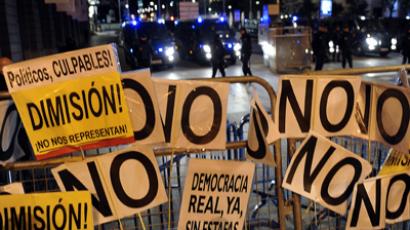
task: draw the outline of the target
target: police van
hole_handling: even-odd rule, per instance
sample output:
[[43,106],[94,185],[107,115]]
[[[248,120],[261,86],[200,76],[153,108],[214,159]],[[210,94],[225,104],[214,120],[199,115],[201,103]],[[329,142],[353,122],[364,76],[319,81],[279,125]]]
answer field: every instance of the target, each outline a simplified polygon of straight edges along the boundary
[[168,31],[165,25],[165,21],[161,19],[155,22],[136,20],[129,21],[122,24],[122,33],[121,38],[123,45],[133,56],[138,57],[138,49],[141,44],[140,38],[143,36],[147,37],[149,46],[151,50],[151,66],[166,66],[170,67],[173,66],[177,59],[177,56],[175,50],[175,44],[174,40],[172,36]]
[[209,63],[212,57],[211,45],[215,35],[218,35],[223,43],[225,56],[224,57],[226,63],[234,64],[240,55],[241,44],[235,39],[235,34],[228,24],[225,17],[213,18],[205,18],[199,17],[195,20],[177,21],[175,28],[175,36],[176,44],[178,48],[180,57],[184,59],[191,60],[200,63]]

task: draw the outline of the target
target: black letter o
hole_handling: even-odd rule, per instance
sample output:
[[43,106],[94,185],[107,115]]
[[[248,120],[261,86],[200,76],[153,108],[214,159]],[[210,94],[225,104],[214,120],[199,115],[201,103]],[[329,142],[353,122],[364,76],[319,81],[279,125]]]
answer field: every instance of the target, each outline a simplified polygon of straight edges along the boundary
[[140,96],[143,102],[145,109],[146,118],[146,122],[144,126],[140,130],[134,131],[134,138],[137,140],[141,140],[146,138],[153,132],[155,125],[156,121],[155,118],[155,109],[153,103],[149,94],[145,87],[138,82],[135,81],[131,79],[124,79],[123,82],[124,86],[123,86],[125,91],[125,89],[130,89],[138,93]]
[[[389,219],[395,219],[401,216],[402,212],[403,213],[407,203],[407,198],[410,191],[410,177],[406,174],[401,174],[394,176],[390,181],[388,187],[386,199],[386,217]],[[403,193],[403,197],[402,197],[400,205],[397,210],[393,211],[389,211],[388,206],[389,196],[391,188],[396,181],[402,181],[406,184],[405,189]],[[396,199],[398,198],[393,198]]]
[[[335,132],[339,131],[345,127],[349,120],[353,111],[354,99],[354,93],[352,85],[347,81],[332,81],[325,87],[321,98],[320,105],[320,120],[323,126],[327,131],[331,132]],[[339,123],[333,124],[328,120],[326,108],[327,108],[328,98],[332,90],[338,87],[343,88],[346,93],[347,97],[347,103],[346,110],[342,119]]]
[[[346,201],[352,192],[355,184],[358,181],[362,171],[362,167],[359,161],[356,159],[352,157],[347,157],[339,162],[329,171],[324,179],[323,183],[321,187],[321,195],[324,201],[329,204],[332,205],[338,205]],[[344,192],[339,196],[337,197],[333,197],[330,195],[328,190],[330,183],[337,172],[340,169],[346,165],[350,165],[353,166],[354,170],[354,176],[351,182]]]
[[[183,106],[181,124],[183,133],[186,138],[191,142],[195,144],[204,144],[208,143],[214,139],[218,133],[219,129],[221,125],[222,115],[222,106],[221,101],[218,94],[215,90],[211,88],[206,86],[196,88],[189,93]],[[195,99],[202,95],[206,95],[212,100],[214,113],[213,116],[213,122],[210,131],[203,136],[199,136],[194,133],[191,128],[190,123],[190,111],[193,103]]]
[[[376,117],[377,123],[378,128],[381,134],[385,141],[392,145],[399,144],[397,143],[401,142],[406,134],[409,123],[409,115],[410,117],[409,105],[407,99],[403,93],[395,89],[386,89],[379,97],[377,103]],[[382,121],[382,109],[385,102],[390,97],[396,98],[400,103],[402,107],[403,111],[401,120],[400,127],[396,134],[392,136],[389,135],[384,128]]]
[[[117,196],[121,202],[125,205],[129,207],[135,208],[139,208],[149,204],[156,196],[158,192],[158,180],[155,168],[148,157],[139,152],[133,151],[131,152],[127,152],[116,156],[113,161],[111,166],[110,173],[113,188]],[[149,181],[149,188],[146,195],[139,199],[135,199],[129,196],[125,191],[122,185],[120,175],[120,168],[124,162],[132,159],[138,161],[143,165],[148,175]]]

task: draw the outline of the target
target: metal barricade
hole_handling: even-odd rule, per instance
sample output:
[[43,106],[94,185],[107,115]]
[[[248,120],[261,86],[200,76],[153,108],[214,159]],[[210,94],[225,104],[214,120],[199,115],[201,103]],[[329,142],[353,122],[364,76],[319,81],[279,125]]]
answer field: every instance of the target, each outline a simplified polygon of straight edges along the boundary
[[[293,206],[293,218],[294,229],[344,229],[345,223],[347,217],[341,216],[311,201],[296,194],[292,193],[289,201]],[[370,176],[376,176],[388,154],[390,148],[387,146],[379,143],[352,137],[331,137],[331,140],[367,160],[374,167]],[[311,75],[360,75],[372,73],[386,73],[397,72],[403,69],[410,70],[410,65],[398,65],[396,66],[375,67],[348,69],[342,69],[323,71],[310,71],[304,73]],[[288,157],[287,162],[290,162],[290,159],[295,152],[302,140],[289,139],[287,141]],[[392,225],[388,225],[386,229],[409,229],[410,223],[409,221]],[[288,195],[287,191],[284,195]]]
[[[240,154],[246,146],[246,142],[239,138],[237,124],[227,122],[227,145],[225,151],[210,151],[194,149],[173,149],[158,147],[153,149],[159,163],[160,172],[169,198],[169,202],[141,213],[141,219],[136,215],[95,227],[98,229],[176,229],[179,216],[179,208],[182,196],[185,175],[189,158],[201,158],[235,160],[244,160],[244,154]],[[282,166],[281,146],[279,142],[273,144],[277,167],[269,169],[264,166],[257,166],[250,198],[245,226],[246,229],[256,229],[261,226],[268,227],[272,229],[286,229],[285,208],[285,203],[281,186],[283,173]],[[0,169],[0,174],[4,176],[3,184],[14,182],[22,182],[27,193],[59,191],[50,169],[60,164],[81,161],[85,157],[103,154],[120,149],[122,146],[86,151],[82,154],[74,153],[69,156],[41,161],[26,161],[9,164]],[[269,93],[271,114],[273,114],[274,105],[276,98],[273,88],[263,79],[255,77],[228,77],[208,80],[232,83],[255,83],[260,85]],[[268,209],[261,210],[269,200],[274,201]],[[274,213],[277,219],[273,218]]]
[[[323,229],[344,229],[346,218],[328,210],[320,205],[289,191],[285,191],[281,188],[283,175],[290,160],[302,140],[290,139],[275,142],[272,147],[277,167],[272,168],[260,165],[257,166],[247,212],[245,229]],[[160,170],[169,198],[169,202],[141,213],[142,221],[136,216],[125,218],[119,221],[97,226],[97,229],[176,229],[179,216],[179,207],[183,194],[184,176],[189,158],[199,158],[237,160],[243,160],[245,156],[247,125],[250,116],[244,116],[240,123],[227,123],[227,143],[225,151],[210,151],[194,149],[177,149],[155,148],[154,151],[158,161]],[[78,154],[73,154],[72,156],[41,161],[29,161],[10,164],[0,169],[2,178],[1,182],[9,183],[19,181],[23,182],[27,192],[38,192],[59,191],[50,171],[51,168],[63,163],[80,161],[84,158]],[[366,159],[373,165],[372,176],[376,175],[386,158],[389,148],[379,143],[351,137],[330,137],[333,141]],[[265,80],[255,77],[226,77],[206,80],[233,83],[256,83],[262,86],[268,93],[270,100],[270,111],[273,119],[276,97],[274,90]],[[363,74],[371,72],[388,72],[401,70],[402,66],[374,68],[329,71],[325,74]],[[107,148],[96,151],[86,151],[86,156],[106,153],[116,148]],[[400,229],[408,229],[409,222],[389,226],[389,228]],[[323,72],[309,72],[313,75],[319,75]],[[410,65],[406,65],[405,68],[410,69]]]

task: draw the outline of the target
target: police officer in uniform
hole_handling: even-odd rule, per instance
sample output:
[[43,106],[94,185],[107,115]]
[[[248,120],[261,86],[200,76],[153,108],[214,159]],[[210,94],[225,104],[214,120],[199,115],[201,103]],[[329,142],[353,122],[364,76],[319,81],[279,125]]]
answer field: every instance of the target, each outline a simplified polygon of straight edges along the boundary
[[402,47],[403,59],[402,64],[410,63],[410,26],[409,26],[407,31],[403,38]]
[[217,70],[219,69],[219,72],[220,70],[222,76],[225,77],[225,73],[224,54],[224,48],[222,43],[218,35],[216,34],[214,37],[213,44],[212,42],[211,48],[212,60],[211,58],[212,70],[212,78],[215,78]]
[[240,30],[242,47],[241,50],[241,54],[242,68],[244,76],[248,76],[246,75],[252,76],[252,73],[250,69],[250,59],[252,51],[252,48],[251,39],[245,28],[241,28]]
[[321,24],[318,29],[313,35],[312,43],[312,47],[315,57],[316,62],[315,65],[315,71],[322,70],[326,57],[326,51],[328,47],[327,30],[327,28],[322,24]]
[[342,67],[345,68],[346,64],[346,60],[348,63],[350,68],[352,68],[352,51],[351,53],[352,47],[352,43],[353,41],[349,26],[347,25],[348,24],[344,25],[340,43],[341,47],[342,57]]

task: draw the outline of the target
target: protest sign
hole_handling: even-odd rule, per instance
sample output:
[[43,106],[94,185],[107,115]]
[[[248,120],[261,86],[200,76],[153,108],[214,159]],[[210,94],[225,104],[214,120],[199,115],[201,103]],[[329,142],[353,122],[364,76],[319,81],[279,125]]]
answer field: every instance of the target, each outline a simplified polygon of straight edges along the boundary
[[410,132],[409,128],[410,110],[410,89],[407,88],[389,85],[373,85],[372,90],[373,92],[371,118],[371,127],[370,136],[372,140],[375,140],[391,146],[397,150],[403,152],[407,152],[410,145]]
[[356,98],[360,88],[361,79],[357,77],[349,77],[343,76],[343,78],[332,76],[327,77],[304,76],[284,76],[279,80],[278,101],[275,113],[278,120],[276,124],[278,128],[281,138],[305,138],[310,130],[314,130],[325,136],[329,136],[350,135],[356,131],[357,126],[355,123],[354,111]]
[[169,80],[157,79],[153,79],[154,85],[157,96],[164,132],[165,141],[169,146],[171,143],[171,132],[173,129],[174,122],[177,127],[176,120],[177,115],[175,113],[176,109],[177,85],[177,81]]
[[89,192],[81,191],[83,192],[61,192],[49,193],[27,194],[8,195],[0,196],[0,229],[94,229],[91,211],[91,201]]
[[226,126],[227,104],[229,89],[229,84],[203,81],[175,81],[155,79],[154,81],[164,126],[165,138],[168,143],[173,147],[179,147],[196,149],[200,148],[211,149],[224,149],[226,144]]
[[[388,182],[386,196],[386,224],[392,224],[405,221],[410,219],[410,199],[409,195],[410,189],[410,172],[406,171],[388,175],[384,180],[388,179]],[[385,187],[381,189],[386,189]]]
[[117,67],[114,50],[111,45],[107,45],[54,55],[13,64],[4,68],[7,85],[21,118],[37,159],[43,159],[75,151],[129,143],[133,141],[133,135],[132,128]]
[[32,150],[28,142],[28,139],[23,127],[15,105],[11,100],[0,100],[0,117],[1,125],[0,136],[1,140],[0,145],[0,165],[5,165],[14,162],[22,157],[31,155]]
[[348,217],[346,224],[346,229],[377,229],[384,228],[385,224],[386,202],[386,189],[382,189],[387,186],[387,180],[383,180],[380,178],[371,178],[361,183],[357,183],[354,188],[352,201]]
[[17,183],[13,183],[2,186],[0,186],[0,195],[17,194],[24,194],[24,188],[22,183],[20,182],[15,182]]
[[315,94],[315,100],[313,122],[313,130],[324,136],[336,136],[350,135],[357,130],[357,125],[354,114],[355,110],[355,105],[361,84],[361,80],[359,77],[343,76],[343,78],[338,77],[336,78],[317,78],[315,82],[316,86]]
[[275,165],[275,161],[272,153],[270,150],[269,144],[273,143],[278,136],[279,136],[277,132],[275,132],[273,121],[268,115],[265,110],[257,95],[255,94],[251,102],[251,108],[249,124],[247,146],[247,158],[259,163],[262,163],[273,166]]
[[304,141],[293,156],[284,178],[283,187],[311,199],[316,202],[333,211],[345,216],[348,204],[348,200],[353,190],[355,184],[364,180],[367,175],[371,173],[372,167],[368,162],[349,151],[325,138],[315,133],[311,133]]
[[278,126],[278,130],[282,138],[305,138],[311,128],[312,113],[314,92],[314,77],[282,76],[279,82],[278,94],[275,111],[275,118],[278,120],[274,123]]
[[252,182],[255,165],[249,162],[223,161],[196,159],[190,159],[183,194],[178,225],[178,229],[243,229],[249,197],[252,187]]
[[410,191],[410,172],[406,171],[384,176],[380,176],[368,179],[363,182],[356,185],[346,226],[347,229],[377,229],[384,228],[386,224],[392,224],[405,221],[410,219],[410,199],[409,195]]
[[68,163],[52,169],[52,173],[59,187],[63,191],[87,190],[91,193],[92,197],[94,224],[101,224],[135,214],[156,206],[167,201],[167,197],[155,157],[152,150],[146,146],[133,146],[128,149],[88,159],[84,162]]
[[378,176],[382,176],[386,175],[395,174],[401,172],[405,172],[410,170],[410,155],[407,153],[403,153],[393,149],[390,149],[388,154],[378,174]]
[[357,129],[355,133],[353,135],[363,139],[369,139],[369,135],[370,113],[372,101],[372,85],[367,82],[362,82],[356,103],[356,109],[355,114],[357,123]]
[[136,71],[121,74],[125,96],[130,113],[130,118],[132,123],[135,141],[139,144],[146,144],[163,143],[165,142],[163,129],[159,109],[158,102],[150,74],[150,70],[143,70],[141,71]]

